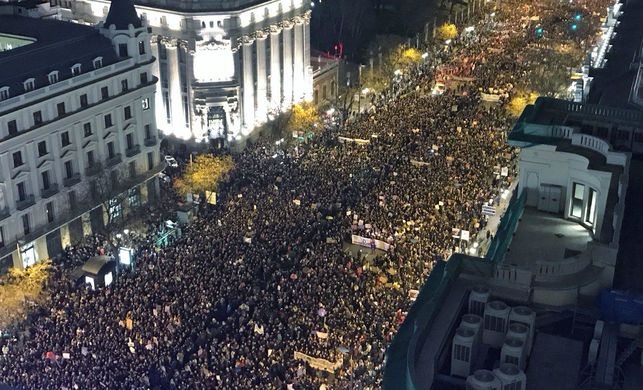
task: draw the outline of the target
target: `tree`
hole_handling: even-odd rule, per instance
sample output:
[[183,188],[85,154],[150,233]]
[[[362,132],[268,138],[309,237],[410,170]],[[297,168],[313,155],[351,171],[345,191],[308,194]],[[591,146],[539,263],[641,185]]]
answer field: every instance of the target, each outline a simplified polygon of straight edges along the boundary
[[0,329],[6,329],[12,323],[19,320],[24,320],[26,316],[28,303],[37,303],[41,297],[42,287],[49,274],[50,262],[40,262],[24,270],[13,268],[9,270],[8,274],[0,278]]
[[511,116],[515,117],[519,117],[522,113],[525,107],[529,104],[533,104],[539,95],[533,92],[526,93],[517,93],[510,101],[507,106],[507,110]]
[[174,182],[174,186],[178,193],[184,196],[191,194],[203,194],[207,191],[214,192],[217,188],[218,184],[234,167],[234,162],[230,156],[223,157],[206,154],[196,157],[187,167],[186,171]]
[[445,40],[452,39],[456,37],[458,33],[456,25],[451,23],[445,23],[438,27],[437,31],[437,35],[439,39]]
[[123,204],[128,195],[128,191],[134,183],[132,175],[129,176],[122,164],[115,169],[101,168],[95,176],[97,177],[91,180],[89,189],[90,195],[85,200],[93,205],[97,202],[102,206],[103,215],[107,217],[107,221],[103,221],[105,227],[109,229],[114,223],[121,220],[123,216]]
[[288,131],[315,132],[322,129],[322,124],[320,116],[314,104],[310,102],[303,102],[292,105],[291,112],[287,127]]

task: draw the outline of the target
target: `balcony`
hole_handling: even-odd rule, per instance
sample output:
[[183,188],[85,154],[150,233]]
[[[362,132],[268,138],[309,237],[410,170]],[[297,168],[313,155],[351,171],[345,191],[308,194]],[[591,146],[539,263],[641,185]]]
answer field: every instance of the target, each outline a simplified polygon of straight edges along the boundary
[[157,138],[153,136],[149,136],[151,137],[145,139],[144,142],[145,146],[150,147],[156,145],[157,141]]
[[77,184],[81,181],[80,175],[79,173],[75,173],[70,177],[64,179],[63,182],[64,186],[67,187],[71,187]]
[[120,163],[122,160],[121,154],[119,153],[120,154],[116,154],[112,157],[107,159],[106,162],[106,166],[108,167],[112,167]]
[[53,184],[48,187],[49,188],[43,189],[45,188],[41,189],[41,197],[44,199],[50,198],[52,196],[58,193],[59,191],[58,184]]
[[87,167],[86,166],[85,172],[86,176],[93,176],[98,174],[102,169],[102,164],[98,163],[95,163],[91,165]]
[[126,150],[126,156],[128,157],[132,157],[140,153],[140,145],[135,145],[130,148]]
[[16,206],[19,211],[22,211],[30,207],[35,204],[35,199],[34,195],[27,195],[23,200],[19,200],[16,202]]
[[3,207],[5,208],[0,209],[0,221],[1,221],[9,217],[10,213],[9,212],[9,208],[7,207]]

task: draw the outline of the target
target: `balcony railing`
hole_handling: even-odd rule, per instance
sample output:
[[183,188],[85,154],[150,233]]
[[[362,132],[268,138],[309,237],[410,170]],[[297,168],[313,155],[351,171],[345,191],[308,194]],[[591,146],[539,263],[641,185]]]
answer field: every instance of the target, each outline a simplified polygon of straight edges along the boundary
[[20,212],[30,207],[35,204],[35,199],[34,195],[28,195],[22,200],[18,200],[16,203],[17,208]]
[[145,146],[149,146],[148,147],[156,145],[157,139],[156,137],[152,136],[150,137],[145,139],[144,142]]
[[94,163],[86,168],[85,172],[87,176],[93,176],[97,174],[101,171],[102,167],[103,166],[99,163]]
[[132,157],[140,153],[140,145],[135,145],[130,148],[126,150],[126,156],[128,157]]
[[7,207],[3,207],[5,208],[0,209],[0,221],[1,221],[9,217],[10,213],[9,212],[9,208]]
[[77,184],[81,181],[80,175],[79,173],[75,173],[70,177],[64,179],[63,182],[64,186],[67,187],[71,187]]
[[41,197],[44,199],[49,198],[59,192],[58,184],[52,184],[48,188],[44,189],[46,188],[41,189]]
[[111,167],[116,165],[120,163],[122,160],[121,154],[119,153],[120,154],[116,154],[112,157],[107,159],[106,161],[106,165],[107,167]]

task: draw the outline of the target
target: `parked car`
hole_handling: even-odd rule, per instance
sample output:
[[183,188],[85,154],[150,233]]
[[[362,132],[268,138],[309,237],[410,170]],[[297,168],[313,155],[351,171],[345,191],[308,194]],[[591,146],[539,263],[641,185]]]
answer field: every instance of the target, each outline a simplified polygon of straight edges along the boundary
[[161,171],[158,175],[159,179],[160,179],[164,182],[169,183],[171,182],[171,177],[166,174],[162,172]]
[[164,158],[168,166],[172,167],[173,168],[178,168],[178,162],[172,156],[166,155]]

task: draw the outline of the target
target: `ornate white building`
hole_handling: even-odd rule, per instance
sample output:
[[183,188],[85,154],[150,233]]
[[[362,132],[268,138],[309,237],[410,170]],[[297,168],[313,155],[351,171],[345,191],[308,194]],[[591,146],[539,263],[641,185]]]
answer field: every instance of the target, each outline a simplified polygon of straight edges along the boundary
[[[256,125],[263,123],[280,110],[286,109],[294,102],[312,98],[312,71],[310,67],[310,3],[302,0],[135,0],[137,12],[153,30],[152,45],[153,55],[158,58],[153,73],[160,78],[156,95],[158,127],[165,133],[185,140],[224,137],[231,141],[248,135]],[[94,24],[107,16],[109,0],[80,0],[72,3],[61,4],[63,17]]]
[[154,98],[157,79],[151,74],[155,59],[151,52],[149,31],[137,17],[132,3],[118,1],[112,8],[105,24],[97,28],[54,20],[35,19],[14,15],[11,7],[0,9],[0,272],[10,266],[21,268],[54,256],[66,246],[95,231],[155,197],[158,193],[158,174],[165,166],[159,155],[159,146],[154,111]]

